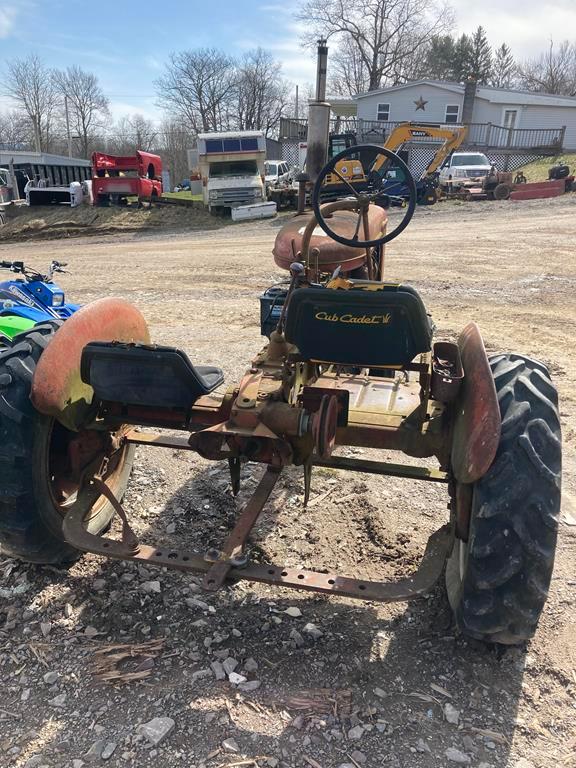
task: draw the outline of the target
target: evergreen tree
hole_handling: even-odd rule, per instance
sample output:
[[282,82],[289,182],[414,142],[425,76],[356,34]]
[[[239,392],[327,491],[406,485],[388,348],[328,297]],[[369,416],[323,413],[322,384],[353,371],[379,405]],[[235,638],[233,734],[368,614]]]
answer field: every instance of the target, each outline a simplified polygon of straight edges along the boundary
[[455,53],[455,41],[451,35],[436,35],[431,38],[426,56],[424,77],[439,80],[449,80],[453,78],[453,64]]
[[470,40],[471,48],[467,75],[481,85],[485,85],[489,83],[492,77],[493,68],[492,57],[492,51],[484,29],[480,25]]
[[454,43],[454,53],[452,63],[452,68],[451,75],[452,79],[458,82],[462,82],[468,79],[471,75],[471,63],[473,52],[471,38],[464,34]]
[[491,85],[497,88],[510,88],[515,75],[517,68],[514,58],[510,49],[505,42],[495,51],[492,75],[490,82]]

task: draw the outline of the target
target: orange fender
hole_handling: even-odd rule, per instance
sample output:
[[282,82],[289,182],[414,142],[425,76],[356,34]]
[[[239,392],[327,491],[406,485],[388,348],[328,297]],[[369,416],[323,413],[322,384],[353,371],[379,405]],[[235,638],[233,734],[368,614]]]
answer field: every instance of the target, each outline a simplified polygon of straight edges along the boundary
[[52,416],[70,429],[78,429],[91,403],[93,392],[91,387],[80,380],[80,364],[83,348],[92,341],[113,341],[149,343],[150,339],[146,321],[138,309],[121,298],[104,298],[88,304],[80,309],[60,327],[39,359],[32,382],[31,400],[35,408],[41,413]]
[[488,471],[495,457],[499,445],[501,429],[501,418],[494,380],[478,325],[471,321],[461,333],[458,342],[464,373],[464,382],[455,405],[455,417],[451,461],[455,477],[461,483],[474,483]]

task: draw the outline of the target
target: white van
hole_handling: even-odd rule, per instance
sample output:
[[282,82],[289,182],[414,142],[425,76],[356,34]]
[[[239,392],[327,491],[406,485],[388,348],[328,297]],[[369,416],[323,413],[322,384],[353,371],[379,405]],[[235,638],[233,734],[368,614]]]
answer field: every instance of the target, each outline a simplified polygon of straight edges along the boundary
[[265,163],[265,184],[272,187],[286,185],[292,181],[291,176],[291,169],[287,162],[279,160],[267,160]]
[[199,134],[197,138],[197,157],[198,167],[201,178],[203,201],[211,212],[236,208],[240,206],[263,202],[265,198],[265,170],[266,144],[264,134],[258,131],[236,131],[228,132]]

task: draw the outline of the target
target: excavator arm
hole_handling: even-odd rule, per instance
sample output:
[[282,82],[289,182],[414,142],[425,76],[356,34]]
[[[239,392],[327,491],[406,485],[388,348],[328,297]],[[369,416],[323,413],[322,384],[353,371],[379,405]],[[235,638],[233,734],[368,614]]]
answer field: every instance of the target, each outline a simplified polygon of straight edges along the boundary
[[[443,139],[444,143],[439,148],[433,159],[420,178],[422,179],[434,173],[447,157],[461,145],[467,136],[467,127],[442,128],[408,123],[404,123],[397,126],[392,132],[384,144],[385,148],[394,151],[410,140],[427,138],[434,139]],[[381,155],[377,159],[372,170],[378,170],[386,161],[385,156]]]

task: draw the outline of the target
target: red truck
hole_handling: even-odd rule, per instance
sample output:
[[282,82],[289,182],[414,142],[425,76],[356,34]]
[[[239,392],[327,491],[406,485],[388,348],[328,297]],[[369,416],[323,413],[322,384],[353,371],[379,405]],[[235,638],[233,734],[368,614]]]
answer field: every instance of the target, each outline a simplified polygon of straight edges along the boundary
[[92,192],[94,205],[126,204],[129,196],[136,196],[139,202],[146,200],[151,202],[162,195],[162,162],[160,156],[137,150],[134,156],[117,156],[94,152],[92,156]]

